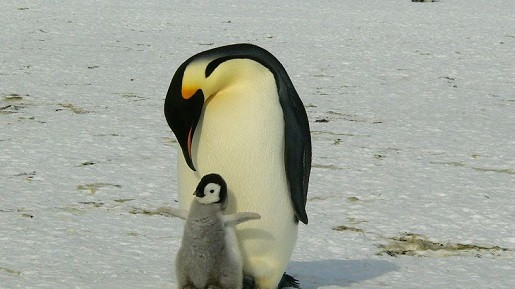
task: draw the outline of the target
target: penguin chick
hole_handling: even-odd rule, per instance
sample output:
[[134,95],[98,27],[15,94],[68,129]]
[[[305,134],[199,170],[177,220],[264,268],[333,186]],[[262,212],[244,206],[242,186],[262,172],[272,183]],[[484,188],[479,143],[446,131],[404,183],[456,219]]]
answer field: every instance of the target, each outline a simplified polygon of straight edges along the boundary
[[242,288],[243,276],[243,262],[235,231],[234,226],[245,221],[262,218],[258,213],[244,212],[227,215],[223,215],[227,202],[227,186],[223,178],[217,174],[209,174],[202,178],[195,191],[195,198],[191,205],[189,213],[182,210],[169,210],[170,214],[186,220],[182,242],[176,258],[176,271],[179,288],[184,289],[196,288],[201,289],[207,288],[238,289]]

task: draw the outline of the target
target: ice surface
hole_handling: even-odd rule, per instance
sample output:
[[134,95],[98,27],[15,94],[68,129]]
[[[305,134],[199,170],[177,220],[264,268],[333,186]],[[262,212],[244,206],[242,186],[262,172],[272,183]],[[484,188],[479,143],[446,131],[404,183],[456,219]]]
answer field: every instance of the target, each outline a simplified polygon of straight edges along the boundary
[[182,222],[160,213],[159,207],[176,206],[176,142],[163,116],[163,102],[171,77],[179,64],[194,53],[228,43],[250,42],[268,49],[284,64],[308,110],[313,139],[313,165],[308,204],[309,226],[300,226],[299,241],[287,272],[300,280],[303,288],[514,288],[515,140],[514,79],[515,1],[445,0],[435,3],[413,3],[409,1],[252,1],[237,3],[229,1],[0,1],[0,276],[0,288],[175,288],[174,258],[182,233]]

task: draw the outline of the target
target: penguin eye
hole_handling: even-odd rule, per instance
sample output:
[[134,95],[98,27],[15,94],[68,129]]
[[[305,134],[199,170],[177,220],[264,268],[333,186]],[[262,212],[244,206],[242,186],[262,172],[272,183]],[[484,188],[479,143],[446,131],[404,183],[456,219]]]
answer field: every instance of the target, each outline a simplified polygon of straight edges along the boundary
[[218,184],[214,183],[210,183],[205,187],[204,191],[206,195],[209,194],[219,194],[220,190],[220,186]]

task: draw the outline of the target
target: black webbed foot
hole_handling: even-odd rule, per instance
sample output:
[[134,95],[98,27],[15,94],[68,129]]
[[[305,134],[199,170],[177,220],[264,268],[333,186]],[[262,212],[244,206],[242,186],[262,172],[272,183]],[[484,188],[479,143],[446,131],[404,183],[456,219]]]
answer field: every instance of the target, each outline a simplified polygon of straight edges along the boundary
[[[293,277],[285,273],[284,273],[280,282],[279,281],[278,289],[292,288],[296,288],[301,289],[299,285],[299,281]],[[256,285],[255,280],[252,276],[246,275],[244,277],[242,289],[259,289]]]
[[284,273],[282,278],[278,286],[278,289],[287,288],[296,288],[301,289],[299,285],[299,281],[293,277],[285,273]]
[[256,285],[254,277],[253,277],[249,275],[244,275],[243,282],[243,284],[242,289],[258,289]]

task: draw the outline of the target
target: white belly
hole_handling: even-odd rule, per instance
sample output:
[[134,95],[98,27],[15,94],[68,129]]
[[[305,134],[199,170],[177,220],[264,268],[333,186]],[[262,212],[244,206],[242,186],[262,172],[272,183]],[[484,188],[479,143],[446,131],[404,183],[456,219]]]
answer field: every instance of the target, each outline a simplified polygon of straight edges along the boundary
[[[193,192],[201,177],[210,173],[219,173],[226,181],[228,186],[229,202],[227,209],[228,214],[247,211],[261,214],[262,218],[240,224],[236,228],[244,263],[244,273],[259,277],[276,279],[281,277],[290,258],[297,238],[297,226],[294,222],[294,215],[287,184],[284,161],[284,121],[272,74],[261,81],[272,81],[272,85],[261,85],[253,89],[245,85],[245,90],[235,87],[221,91],[206,102],[203,114],[195,131],[192,148],[193,162],[198,171],[192,171],[186,164],[182,156],[178,162],[179,198],[181,208],[188,209],[193,198]],[[269,87],[268,91],[262,89]]]

